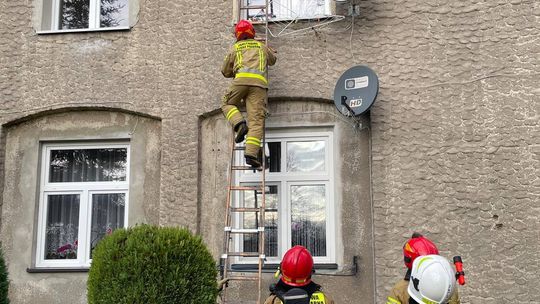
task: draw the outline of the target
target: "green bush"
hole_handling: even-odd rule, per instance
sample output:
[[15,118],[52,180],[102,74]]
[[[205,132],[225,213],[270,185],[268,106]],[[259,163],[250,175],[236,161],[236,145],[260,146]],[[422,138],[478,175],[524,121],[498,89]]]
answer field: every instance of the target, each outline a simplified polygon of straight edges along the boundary
[[8,277],[8,273],[3,253],[3,250],[0,249],[0,304],[7,304],[9,303],[8,294],[9,282]]
[[113,234],[103,239],[93,251],[93,259],[88,278],[88,304],[109,304],[113,303],[138,304],[167,304],[171,303],[195,304],[216,303],[217,289],[216,277],[217,272],[213,258],[200,238],[192,235],[187,229],[142,225],[133,228],[116,230]]

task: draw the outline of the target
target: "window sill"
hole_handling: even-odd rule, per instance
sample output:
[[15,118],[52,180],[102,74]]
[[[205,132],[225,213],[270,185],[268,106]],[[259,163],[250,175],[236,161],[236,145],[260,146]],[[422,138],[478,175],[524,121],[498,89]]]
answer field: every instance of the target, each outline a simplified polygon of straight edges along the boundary
[[[257,272],[258,270],[258,264],[232,264],[231,269],[234,271],[253,272]],[[313,268],[316,270],[336,270],[338,269],[338,265],[334,263],[329,263],[319,264],[315,263]],[[273,273],[278,270],[279,264],[264,264],[262,270],[263,272],[268,273]]]
[[89,268],[54,268],[37,267],[33,268],[28,268],[26,269],[27,273],[84,273],[89,271]]
[[37,31],[35,32],[39,35],[58,34],[76,33],[95,32],[119,31],[126,31],[130,30],[130,26],[126,27],[105,28],[87,29],[79,29],[57,30],[48,30],[42,31],[44,30]]

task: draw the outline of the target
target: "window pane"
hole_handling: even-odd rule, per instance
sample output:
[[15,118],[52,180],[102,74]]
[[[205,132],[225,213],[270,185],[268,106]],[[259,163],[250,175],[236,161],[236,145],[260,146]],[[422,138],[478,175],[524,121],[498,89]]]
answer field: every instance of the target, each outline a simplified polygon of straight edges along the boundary
[[61,29],[81,29],[89,27],[89,10],[90,0],[60,0],[59,24]]
[[129,12],[128,7],[128,0],[101,0],[100,27],[113,27],[128,26],[128,16]]
[[68,195],[48,195],[45,247],[45,259],[77,259],[78,235],[80,195],[76,194]]
[[297,186],[291,186],[291,224],[292,246],[301,245],[305,247],[311,252],[313,256],[326,256],[326,199],[325,192],[326,190],[324,185],[299,185]]
[[[265,198],[266,202],[265,217],[265,252],[266,256],[277,257],[278,243],[278,189],[276,185],[267,186],[267,189]],[[259,207],[262,200],[262,195],[261,191],[257,191],[257,195],[254,194],[255,191],[244,191],[244,204],[243,206],[248,208]],[[258,222],[259,218],[258,213],[252,212],[247,212],[243,214],[243,228],[250,229],[254,229],[258,227]],[[245,235],[243,241],[244,251],[249,252],[258,252],[258,237],[254,235]]]
[[42,18],[41,23],[42,21],[41,29],[44,30],[51,30],[52,24],[52,18],[53,7],[52,0],[43,0],[43,11]]
[[105,148],[101,149],[85,149],[63,150],[52,150],[50,157],[49,182],[84,182],[107,181],[126,181],[126,175],[127,153],[127,148]]
[[287,142],[287,172],[306,172],[325,171],[325,141],[301,141],[297,142]]
[[113,193],[111,194],[96,194],[92,195],[92,212],[91,235],[91,253],[99,241],[105,236],[110,234],[118,228],[124,227],[125,193]]
[[281,142],[270,142],[268,143],[269,153],[269,157],[270,163],[269,168],[270,172],[281,172]]

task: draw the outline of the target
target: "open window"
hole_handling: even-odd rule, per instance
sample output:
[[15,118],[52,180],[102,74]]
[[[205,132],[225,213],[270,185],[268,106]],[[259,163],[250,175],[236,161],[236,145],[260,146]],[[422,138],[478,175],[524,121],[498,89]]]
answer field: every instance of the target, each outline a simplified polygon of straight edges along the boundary
[[[331,13],[330,0],[268,0],[268,15],[270,21],[290,20],[301,19],[310,19],[323,18],[329,16]],[[250,19],[261,19],[265,11],[258,9],[253,9],[251,10],[247,10],[241,18]],[[241,0],[244,1],[243,6],[262,6],[266,5],[266,0]]]
[[41,31],[78,31],[95,30],[118,29],[129,29],[129,0],[43,0],[42,8]]

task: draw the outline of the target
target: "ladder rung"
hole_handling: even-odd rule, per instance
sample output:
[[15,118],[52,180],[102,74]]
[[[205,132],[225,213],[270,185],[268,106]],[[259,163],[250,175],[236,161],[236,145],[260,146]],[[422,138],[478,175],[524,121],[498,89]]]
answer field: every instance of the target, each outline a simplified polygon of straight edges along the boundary
[[231,185],[230,190],[237,191],[262,191],[262,187],[252,186],[232,186]]
[[229,211],[234,212],[259,212],[263,211],[261,209],[263,208],[256,208],[250,207],[252,208],[244,207],[233,207],[229,209],[231,210]]
[[228,280],[231,281],[259,281],[259,277],[257,276],[231,276],[226,278],[230,279]]
[[234,149],[236,151],[241,151],[245,150],[245,146],[235,146]]
[[265,21],[255,20],[250,20],[250,22],[254,25],[262,25],[267,23]]
[[240,9],[243,10],[257,9],[266,10],[266,5],[250,5],[248,6],[241,6]]
[[261,259],[265,259],[265,255],[257,252],[228,252],[227,254],[223,254],[222,257],[223,258],[227,258],[228,256],[237,257],[257,257]]
[[265,227],[251,228],[252,229],[242,228],[244,229],[236,228],[226,227],[225,226],[224,231],[236,234],[255,234],[260,232],[264,232]]
[[261,168],[263,167],[257,168],[250,166],[232,166],[231,170],[257,170]]

